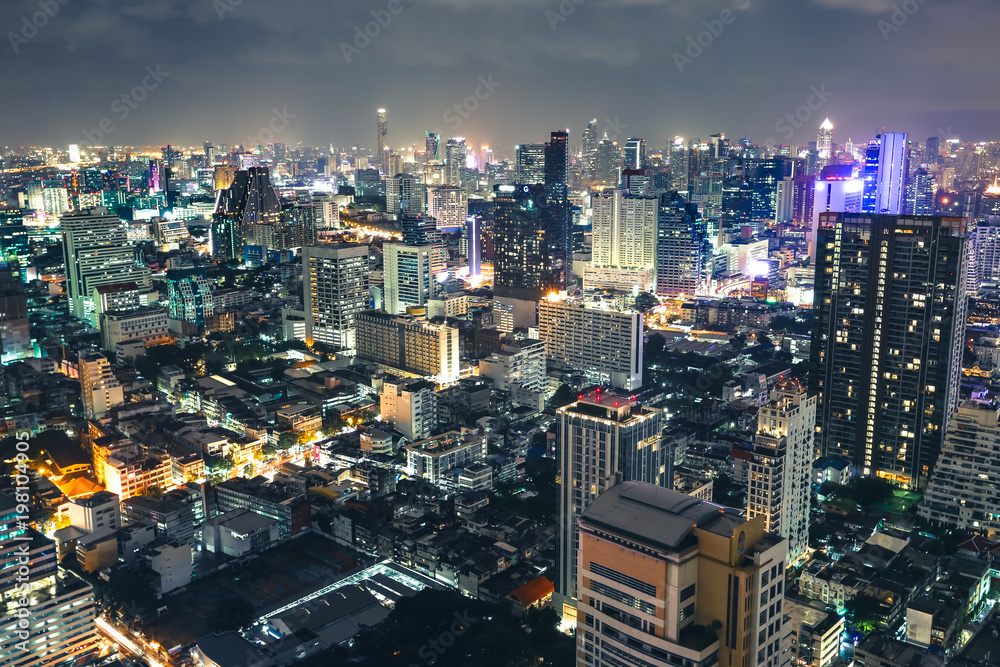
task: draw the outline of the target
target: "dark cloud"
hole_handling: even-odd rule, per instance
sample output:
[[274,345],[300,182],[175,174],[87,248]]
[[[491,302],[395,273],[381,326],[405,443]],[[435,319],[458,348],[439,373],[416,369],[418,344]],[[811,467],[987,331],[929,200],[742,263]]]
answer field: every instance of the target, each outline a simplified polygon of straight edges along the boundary
[[[61,144],[84,141],[83,133],[109,117],[116,127],[105,141],[116,143],[240,143],[267,126],[276,108],[295,116],[277,140],[338,145],[374,144],[374,109],[381,104],[389,108],[391,145],[420,144],[425,128],[503,149],[517,142],[542,140],[549,130],[568,127],[576,136],[592,116],[626,126],[621,132],[645,137],[655,147],[675,135],[704,137],[719,130],[733,137],[786,140],[788,115],[807,105],[815,87],[831,93],[787,139],[800,144],[812,139],[824,116],[834,119],[837,140],[863,141],[882,125],[921,137],[943,131],[969,140],[990,138],[1000,106],[1000,95],[990,70],[1000,53],[991,31],[998,15],[995,0],[400,0],[288,0],[63,0],[8,0],[0,5],[2,119],[0,145]],[[150,65],[170,74],[122,119],[111,106],[142,83]],[[45,6],[60,8],[26,43],[21,30]],[[500,83],[484,98],[475,96],[482,76]]]

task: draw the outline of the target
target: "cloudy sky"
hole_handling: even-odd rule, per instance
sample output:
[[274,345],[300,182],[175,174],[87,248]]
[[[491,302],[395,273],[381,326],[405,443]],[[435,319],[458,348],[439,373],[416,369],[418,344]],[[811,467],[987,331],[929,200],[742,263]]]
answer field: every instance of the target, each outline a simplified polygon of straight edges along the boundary
[[103,144],[158,144],[243,143],[277,128],[276,141],[342,146],[375,144],[375,108],[389,108],[391,146],[422,144],[425,129],[502,149],[515,143],[543,141],[551,129],[570,128],[574,145],[590,117],[619,137],[640,136],[657,148],[675,135],[704,137],[719,131],[734,138],[791,143],[809,142],[825,115],[835,122],[835,141],[865,141],[881,126],[922,138],[935,134],[974,140],[1000,137],[1000,94],[995,69],[1000,49],[995,33],[1000,11],[996,0],[4,0],[0,5],[0,109],[0,146],[85,144],[104,121]]

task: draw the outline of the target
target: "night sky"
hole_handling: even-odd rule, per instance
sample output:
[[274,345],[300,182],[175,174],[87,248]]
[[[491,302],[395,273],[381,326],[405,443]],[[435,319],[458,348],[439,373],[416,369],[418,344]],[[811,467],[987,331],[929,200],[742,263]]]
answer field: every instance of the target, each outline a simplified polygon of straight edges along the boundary
[[[825,115],[835,122],[835,141],[866,141],[881,126],[921,139],[936,134],[967,140],[996,139],[1000,94],[995,71],[1000,52],[998,0],[557,0],[61,0],[4,0],[0,5],[0,100],[0,146],[87,144],[84,134],[106,119],[115,127],[101,143],[148,145],[245,142],[271,123],[285,144],[374,145],[376,108],[384,104],[389,110],[389,143],[393,148],[423,142],[424,129],[467,138],[472,145],[488,143],[501,153],[516,142],[543,142],[551,129],[569,128],[575,145],[587,120],[595,116],[613,137],[642,136],[655,148],[674,135],[706,137],[721,130],[730,137],[803,144],[812,139]],[[37,34],[23,23],[48,3],[51,17],[39,13]],[[167,75],[158,83],[147,72],[157,68]],[[275,109],[292,118],[272,123]],[[120,100],[138,85],[137,99]],[[784,119],[797,111],[805,123]],[[376,37],[357,38],[365,28]]]

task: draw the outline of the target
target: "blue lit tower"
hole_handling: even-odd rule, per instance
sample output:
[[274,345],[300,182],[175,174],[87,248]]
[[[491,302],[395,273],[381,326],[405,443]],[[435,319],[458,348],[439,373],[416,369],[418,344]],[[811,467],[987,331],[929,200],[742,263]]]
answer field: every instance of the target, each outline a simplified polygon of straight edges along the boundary
[[877,213],[877,192],[880,144],[880,137],[877,137],[869,142],[865,152],[865,159],[862,176],[863,180],[862,212],[867,213]]
[[876,193],[876,213],[880,213],[896,215],[902,212],[907,173],[907,133],[883,133],[880,137]]

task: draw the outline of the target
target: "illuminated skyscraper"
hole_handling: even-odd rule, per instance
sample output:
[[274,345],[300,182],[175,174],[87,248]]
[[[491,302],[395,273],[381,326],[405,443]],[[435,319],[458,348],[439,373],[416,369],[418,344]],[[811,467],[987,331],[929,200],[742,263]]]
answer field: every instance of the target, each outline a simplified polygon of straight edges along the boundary
[[829,212],[845,212],[856,213],[861,212],[864,181],[857,177],[851,165],[828,165],[821,170],[820,178],[814,184],[813,213],[808,235],[811,261],[815,261],[817,232],[821,214]]
[[422,307],[434,295],[434,275],[431,264],[435,247],[431,245],[412,245],[400,243],[384,243],[385,310],[392,314],[400,314],[408,307]]
[[603,193],[592,194],[593,266],[653,269],[656,263],[658,198],[628,195],[619,190],[606,189]]
[[595,169],[594,178],[607,184],[616,184],[619,180],[618,176],[619,172],[619,158],[617,144],[608,138],[606,132],[603,139],[598,143],[595,164]]
[[304,309],[306,314],[306,341],[310,346],[314,342],[321,342],[343,350],[353,350],[356,346],[356,317],[370,305],[369,278],[370,274],[367,245],[342,243],[303,248]]
[[[544,169],[544,181],[547,199],[547,206],[555,217],[560,220],[563,247],[555,261],[562,260],[565,264],[572,260],[574,241],[572,237],[572,221],[568,198],[569,152],[569,140],[567,131],[551,131],[550,140],[545,146]],[[564,266],[563,286],[569,277],[568,266]],[[581,232],[579,241],[581,246],[583,241]]]
[[5,364],[21,358],[28,358],[33,356],[29,323],[27,315],[27,299],[21,279],[21,273],[17,259],[0,262],[0,362]]
[[684,139],[680,137],[675,137],[669,148],[670,170],[670,190],[678,193],[686,197],[689,187],[689,164],[688,149],[685,144]]
[[932,215],[934,212],[935,190],[934,178],[926,168],[922,167],[916,170],[912,179],[911,200],[907,208],[907,212],[914,215]]
[[386,179],[386,209],[388,213],[396,214],[400,212],[418,214],[423,213],[424,187],[420,179],[411,174],[405,173],[400,173]]
[[541,184],[545,182],[545,166],[546,144],[520,144],[515,147],[516,158],[514,183],[519,184],[524,184],[528,185]]
[[387,121],[386,109],[380,107],[377,111],[377,153],[376,158],[379,169],[383,175],[390,175],[389,164],[389,157]]
[[674,191],[660,195],[657,231],[656,294],[663,296],[692,296],[701,293],[703,287],[704,257],[704,235],[698,220],[698,207],[696,203],[685,203],[683,196]]
[[893,215],[902,214],[908,168],[907,133],[882,133],[879,138],[879,149],[876,194],[875,212]]
[[92,586],[71,570],[59,567],[56,559],[57,549],[52,541],[24,524],[13,495],[0,494],[0,572],[0,591],[5,601],[5,616],[0,627],[8,639],[0,647],[0,664],[19,667],[43,667],[74,663],[98,645],[99,639],[95,622],[94,596]]
[[814,321],[809,393],[820,397],[817,422],[818,445],[823,454],[852,460],[860,473],[920,487],[924,486],[940,452],[942,437],[959,399],[959,382],[966,317],[967,224],[964,219],[928,216],[914,217],[830,212],[821,217],[816,256]]
[[273,226],[280,223],[281,205],[276,192],[271,183],[268,167],[251,167],[236,172],[232,183],[228,188],[217,192],[210,239],[212,256],[222,260],[242,259],[244,246],[253,226],[258,225]]
[[401,219],[401,230],[404,243],[411,245],[427,245],[433,247],[430,262],[431,269],[435,278],[447,270],[447,251],[445,250],[441,232],[435,220],[427,216],[408,214],[404,214]]
[[457,229],[463,226],[468,216],[468,195],[464,188],[456,186],[437,186],[428,188],[427,214],[436,219],[438,229]]
[[789,561],[794,561],[802,555],[808,546],[808,531],[810,520],[810,511],[812,462],[815,457],[814,444],[817,398],[807,396],[805,387],[796,379],[781,378],[770,392],[770,401],[759,409],[757,433],[748,475],[747,516],[752,519],[757,516],[764,516],[766,531],[775,533],[788,540]]
[[532,301],[537,301],[550,292],[564,289],[565,256],[564,221],[549,207],[545,185],[496,185],[494,201],[493,243],[495,252],[494,267],[494,285],[496,295]]
[[880,138],[876,137],[869,142],[866,148],[862,175],[863,181],[862,212],[869,213],[876,213],[878,205],[878,195],[877,197],[880,147]]
[[821,162],[820,166],[824,166],[829,163],[832,157],[833,132],[834,126],[828,117],[821,125],[817,139],[817,151],[819,159]]
[[429,132],[425,132],[425,160],[429,162],[436,161],[439,159],[439,152],[440,136],[437,134]]
[[599,141],[597,126],[597,118],[590,120],[583,133],[582,140],[582,157],[584,167],[591,177],[596,170],[597,153]]
[[466,167],[466,160],[467,150],[466,143],[464,138],[452,138],[447,141],[445,154],[446,166],[446,184],[453,186],[462,186],[462,175]]
[[169,315],[171,319],[187,322],[198,332],[204,332],[206,326],[214,313],[214,303],[211,287],[211,283],[206,277],[205,268],[195,268],[193,269],[175,269],[167,272]]
[[644,169],[646,159],[645,154],[646,150],[645,139],[637,138],[629,138],[626,142],[624,150],[623,168],[633,170]]

